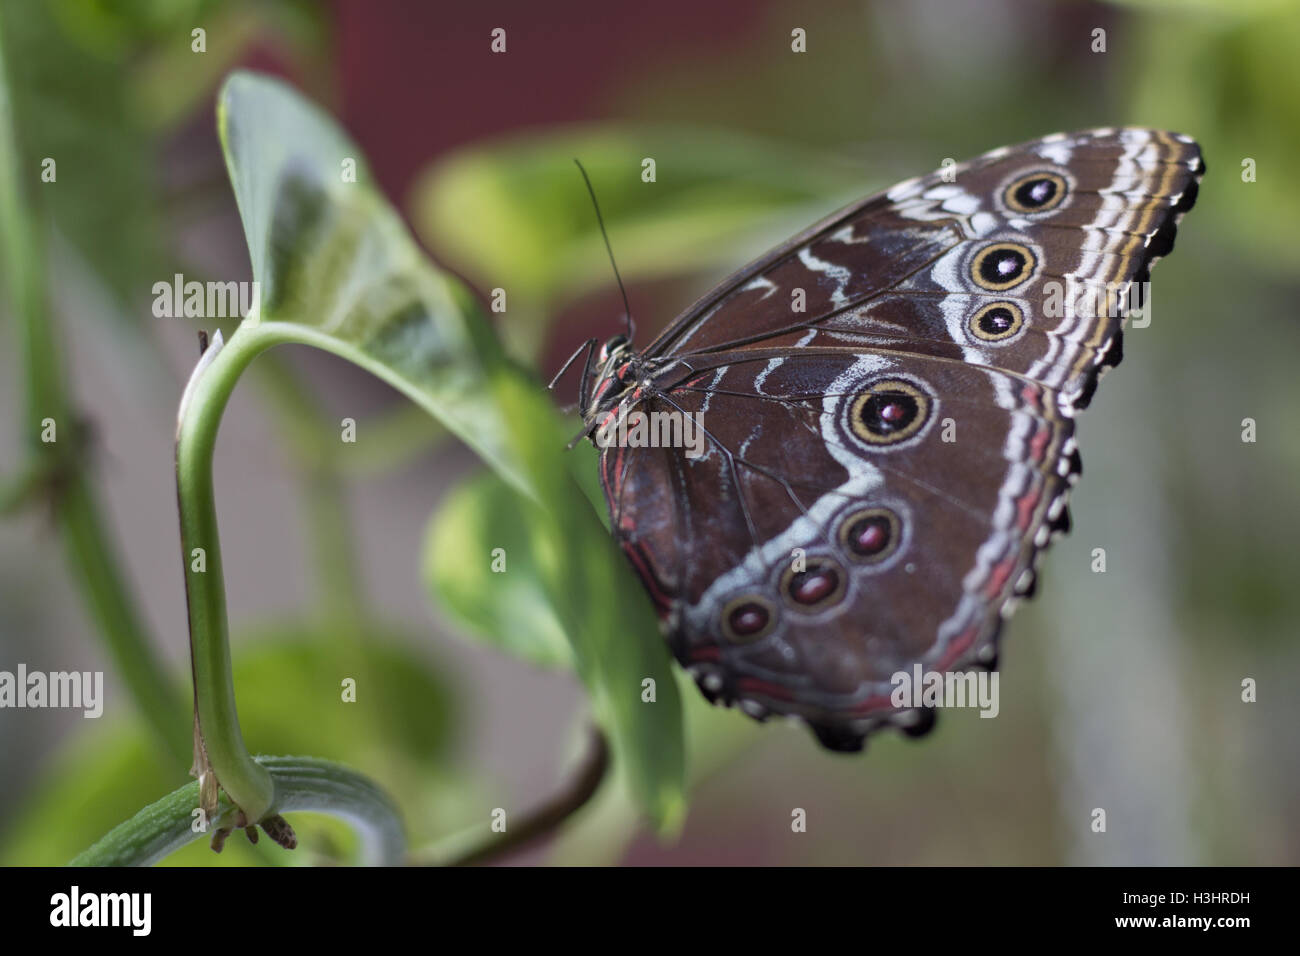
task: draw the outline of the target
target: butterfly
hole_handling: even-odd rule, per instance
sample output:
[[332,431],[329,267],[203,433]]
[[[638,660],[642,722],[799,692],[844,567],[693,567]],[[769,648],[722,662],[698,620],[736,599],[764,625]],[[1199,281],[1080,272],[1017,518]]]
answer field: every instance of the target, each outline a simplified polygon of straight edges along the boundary
[[[1122,323],[1156,260],[1171,251],[1177,225],[1194,203],[1205,166],[1191,138],[1153,129],[1111,128],[1044,137],[898,184],[830,216],[735,273],[699,300],[639,352],[624,334],[588,348],[579,396],[584,432],[600,445],[599,468],[613,533],[653,602],[672,651],[710,701],[736,707],[758,720],[782,714],[803,720],[829,750],[856,751],[874,731],[892,726],[917,737],[934,724],[934,707],[896,706],[890,696],[898,673],[991,671],[997,665],[1001,623],[1035,587],[1038,556],[1070,524],[1067,497],[1081,470],[1074,416],[1089,403],[1102,372],[1120,362]],[[675,421],[703,436],[693,453],[670,440]]]

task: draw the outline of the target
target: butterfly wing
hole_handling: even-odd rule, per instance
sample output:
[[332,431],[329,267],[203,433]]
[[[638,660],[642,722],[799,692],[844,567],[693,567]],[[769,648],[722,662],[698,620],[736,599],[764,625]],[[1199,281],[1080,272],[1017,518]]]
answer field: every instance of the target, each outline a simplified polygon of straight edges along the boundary
[[[835,214],[735,274],[698,301],[645,350],[648,357],[678,356],[738,347],[857,346],[864,344],[941,355],[1022,371],[1083,405],[1090,396],[1097,366],[1118,360],[1119,315],[1095,323],[1096,313],[1109,313],[1131,283],[1145,283],[1152,263],[1172,249],[1177,224],[1194,203],[1204,168],[1198,146],[1188,137],[1162,131],[1126,128],[1057,135],[991,152],[944,172],[908,181]],[[1010,301],[1011,330],[976,315],[982,308]],[[1024,275],[996,275],[998,266],[1015,260],[1016,247],[1025,247]]]
[[[706,436],[706,454],[693,459],[672,448],[615,448],[601,458],[617,534],[664,615],[674,652],[709,696],[740,704],[750,715],[798,714],[828,743],[853,749],[867,733],[886,722],[910,724],[918,715],[897,711],[889,701],[891,675],[916,663],[940,672],[990,662],[998,620],[1010,597],[1032,587],[1034,557],[1046,539],[1038,530],[1065,527],[1064,495],[1072,475],[1071,427],[1042,387],[1014,374],[931,356],[902,356],[891,351],[748,350],[717,354],[712,363],[651,399],[645,409],[700,413]],[[872,400],[911,400],[892,429]],[[952,422],[957,440],[945,441],[945,422]]]
[[672,325],[645,353],[655,380],[636,406],[643,412],[699,413],[705,438],[705,454],[691,458],[680,448],[608,448],[600,463],[615,532],[661,612],[675,653],[708,694],[760,718],[772,713],[800,715],[829,747],[855,750],[872,730],[889,723],[924,729],[928,716],[892,706],[891,676],[914,666],[946,672],[994,663],[1000,620],[1033,585],[1035,560],[1054,532],[1067,528],[1066,494],[1079,469],[1071,415],[1089,399],[1101,369],[1118,361],[1121,317],[1113,312],[1118,299],[1172,244],[1175,225],[1192,202],[1203,167],[1194,142],[1159,131],[1121,130],[1058,136],[989,154],[955,169],[955,182],[937,176],[906,183],[828,219],[732,277]]

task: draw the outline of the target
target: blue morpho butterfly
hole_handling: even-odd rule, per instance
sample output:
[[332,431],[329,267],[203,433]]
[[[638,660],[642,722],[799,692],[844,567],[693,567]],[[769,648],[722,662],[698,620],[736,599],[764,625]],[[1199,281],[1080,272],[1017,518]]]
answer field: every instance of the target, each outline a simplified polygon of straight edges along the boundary
[[891,725],[918,736],[934,724],[934,709],[894,704],[895,674],[995,668],[1001,622],[1034,587],[1037,557],[1055,535],[1069,530],[1067,496],[1081,469],[1073,425],[1104,371],[1119,362],[1125,308],[1157,259],[1171,251],[1177,223],[1193,204],[1204,169],[1198,145],[1185,135],[1122,127],[1056,135],[993,151],[945,172],[910,180],[836,213],[740,270],[695,303],[640,352],[625,335],[587,343],[579,403],[585,437],[605,438],[642,415],[700,425],[704,451],[601,440],[600,473],[614,533],[654,604],[673,652],[708,697],[762,720],[773,714],[801,717],[828,749],[858,751],[872,731]]

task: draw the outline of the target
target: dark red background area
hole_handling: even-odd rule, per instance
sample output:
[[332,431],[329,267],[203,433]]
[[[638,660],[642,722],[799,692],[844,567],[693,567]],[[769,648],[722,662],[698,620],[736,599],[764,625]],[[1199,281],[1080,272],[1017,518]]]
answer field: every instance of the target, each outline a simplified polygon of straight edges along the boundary
[[[452,147],[509,131],[614,116],[610,103],[620,87],[672,65],[663,58],[670,49],[672,57],[724,54],[747,45],[761,17],[761,5],[731,0],[704,3],[676,0],[647,4],[590,0],[543,4],[529,0],[489,4],[465,3],[340,0],[336,4],[336,75],[343,84],[339,106],[345,125],[363,147],[383,188],[400,204],[418,171],[432,158]],[[491,31],[498,26],[507,30],[507,54],[491,53]]]

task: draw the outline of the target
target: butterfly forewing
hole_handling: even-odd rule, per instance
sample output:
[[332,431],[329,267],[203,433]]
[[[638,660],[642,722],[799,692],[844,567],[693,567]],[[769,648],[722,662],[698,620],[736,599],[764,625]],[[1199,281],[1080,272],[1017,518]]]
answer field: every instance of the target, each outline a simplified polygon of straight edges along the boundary
[[[908,351],[934,350],[1017,370],[1018,366],[1068,394],[1080,389],[1096,350],[1119,330],[1119,321],[1093,323],[1087,307],[1089,294],[1118,298],[1128,281],[1143,281],[1153,259],[1170,251],[1175,224],[1194,201],[1203,169],[1198,147],[1187,138],[1159,131],[1123,129],[1054,136],[990,153],[948,171],[902,184],[834,215],[746,268],[702,298],[647,348],[647,356],[671,356],[765,342],[766,338],[789,332],[783,343],[803,341],[810,330],[817,333],[804,344],[855,347],[864,339]],[[991,339],[973,319],[980,308],[1004,299],[1028,312],[1013,335]],[[996,278],[974,271],[975,257],[987,247],[1003,247],[981,261],[986,273],[995,273],[1001,251],[1012,257],[1019,246],[1032,263],[1024,274]]]

